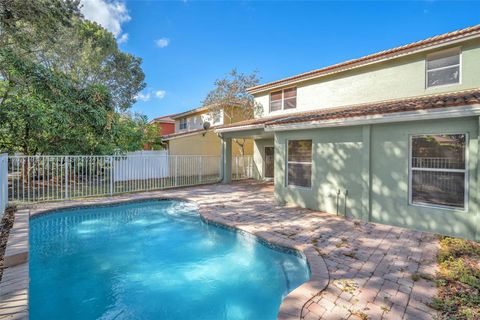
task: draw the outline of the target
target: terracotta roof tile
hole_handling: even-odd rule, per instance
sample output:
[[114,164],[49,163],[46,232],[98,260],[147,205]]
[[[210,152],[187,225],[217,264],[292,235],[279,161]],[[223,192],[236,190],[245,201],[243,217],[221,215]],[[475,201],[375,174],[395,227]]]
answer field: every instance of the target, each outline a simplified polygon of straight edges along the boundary
[[301,115],[289,115],[279,119],[266,122],[266,126],[271,126],[288,123],[317,121],[377,115],[433,109],[475,104],[480,104],[480,88],[475,88],[477,89],[455,92],[402,99],[391,100],[347,106],[337,108],[323,109],[305,113]]
[[212,130],[218,128],[218,126],[213,126],[208,129],[209,130],[202,129],[204,128],[187,131],[178,132],[163,136],[162,138],[163,140],[167,140],[171,138],[174,138],[187,135],[201,133]]
[[[285,115],[280,115],[276,116],[271,116],[246,120],[241,121],[229,124],[222,125],[217,127],[217,129],[229,128],[232,127],[251,126],[260,125],[273,120],[280,119],[285,117]],[[304,114],[302,113],[294,113],[297,114]]]
[[319,121],[377,115],[442,108],[465,105],[480,104],[480,88],[477,88],[468,90],[446,93],[383,101],[353,105],[331,108],[318,109],[313,111],[301,112],[241,121],[236,123],[217,127],[217,129],[244,127],[257,125],[272,126],[289,123]]
[[193,134],[198,133],[206,130],[202,129],[195,129],[197,130],[186,131],[178,132],[163,136],[162,139],[166,140],[172,138],[182,136],[189,134]]
[[166,115],[168,116],[163,116],[155,118],[154,119],[150,121],[150,123],[159,122],[173,123],[176,121],[172,118],[170,118],[174,115]]
[[332,72],[341,70],[345,68],[351,68],[355,66],[359,66],[379,60],[393,57],[426,47],[440,44],[476,34],[480,34],[480,24],[463,29],[435,36],[422,40],[394,48],[375,53],[322,68],[310,71],[275,81],[249,88],[248,91],[252,93],[269,90],[279,86],[288,85],[289,83],[314,78]]

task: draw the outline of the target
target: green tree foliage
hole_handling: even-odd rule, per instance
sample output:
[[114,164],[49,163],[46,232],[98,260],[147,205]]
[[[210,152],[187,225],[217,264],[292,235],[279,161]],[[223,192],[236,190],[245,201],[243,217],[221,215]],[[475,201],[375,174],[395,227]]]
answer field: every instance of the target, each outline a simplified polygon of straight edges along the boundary
[[105,154],[137,150],[141,148],[146,138],[147,126],[145,117],[126,112],[135,101],[136,94],[144,88],[144,74],[140,67],[141,59],[120,51],[112,34],[96,24],[86,20],[79,14],[79,1],[59,0],[0,0],[0,150],[30,154]]
[[[249,74],[239,73],[236,69],[232,69],[227,75],[222,78],[218,79],[214,82],[214,87],[207,95],[203,102],[203,106],[208,108],[211,118],[218,118],[222,112],[225,123],[231,123],[236,121],[252,119],[256,115],[261,115],[263,112],[263,107],[255,101],[253,96],[247,92],[248,88],[258,85],[259,79],[256,72]],[[233,141],[237,144],[242,155],[245,153],[245,147],[246,143],[245,139],[234,139]]]
[[[118,146],[123,146],[124,150],[131,151],[137,150],[141,150],[144,144],[148,142],[147,127],[148,129],[147,119],[144,115],[136,114],[130,114],[126,113],[120,114],[116,113],[115,116],[115,123],[117,124],[114,129],[114,144]],[[114,153],[121,151],[122,150],[116,149],[107,151]]]
[[152,123],[150,123],[146,125],[145,132],[145,136],[146,146],[148,146],[150,150],[160,150],[165,148],[165,144],[163,140],[162,139],[161,132],[159,132],[159,128],[156,124]]
[[[227,75],[222,78],[215,80],[214,87],[207,95],[203,102],[203,106],[208,107],[213,117],[216,117],[220,111],[223,111],[225,116],[231,119],[250,119],[263,113],[263,107],[257,103],[255,101],[252,95],[247,92],[248,88],[258,85],[259,79],[256,72],[249,74],[240,73],[236,69],[232,69]],[[227,107],[236,106],[235,108],[229,108]],[[226,113],[227,108],[230,110]]]

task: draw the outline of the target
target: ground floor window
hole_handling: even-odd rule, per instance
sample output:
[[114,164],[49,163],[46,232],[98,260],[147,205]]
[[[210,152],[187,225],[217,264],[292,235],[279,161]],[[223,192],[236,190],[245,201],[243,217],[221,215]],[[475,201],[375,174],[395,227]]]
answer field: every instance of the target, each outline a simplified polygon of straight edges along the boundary
[[467,176],[466,146],[467,134],[438,134],[436,135],[416,135],[411,137],[410,160],[410,203],[415,204],[421,204],[464,209],[466,204],[467,184],[466,185]]
[[288,140],[287,157],[287,185],[297,186],[311,188],[312,162],[312,140]]

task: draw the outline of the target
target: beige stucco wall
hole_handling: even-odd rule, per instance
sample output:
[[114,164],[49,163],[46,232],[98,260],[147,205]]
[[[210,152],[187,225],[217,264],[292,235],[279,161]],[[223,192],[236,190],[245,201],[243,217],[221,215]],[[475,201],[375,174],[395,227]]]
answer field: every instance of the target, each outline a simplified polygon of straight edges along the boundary
[[202,133],[187,136],[174,138],[169,141],[169,155],[220,155],[221,151],[220,138],[216,134],[209,130],[204,137]]
[[[212,131],[208,131],[206,134],[200,133],[183,137],[179,137],[169,140],[169,155],[212,155],[221,156],[221,139]],[[253,141],[250,139],[245,139],[245,145],[244,147],[245,155],[253,155]],[[240,146],[234,142],[232,144],[232,154],[235,156],[241,155],[241,151]],[[242,144],[244,139],[239,139]]]
[[180,119],[175,119],[175,132],[181,132],[197,130],[203,128],[203,123],[207,121],[212,125],[222,125],[224,121],[223,116],[223,111],[221,111],[218,117],[214,120],[208,112],[202,112],[184,117],[187,118],[187,128],[180,131]]
[[[222,110],[220,110],[218,116],[214,119],[208,110],[189,115],[175,120],[175,132],[183,132],[192,131],[200,129],[203,129],[203,123],[207,121],[213,126],[218,126],[224,124],[229,124],[237,122],[242,121],[248,118],[241,110],[243,110],[238,107],[227,107]],[[184,118],[188,119],[187,120],[187,128],[180,130],[180,119]]]
[[[297,108],[286,111],[280,111],[269,113],[269,92],[255,95],[255,100],[263,106],[264,116],[286,113],[341,106],[384,100],[415,96],[480,87],[480,38],[452,46],[411,55],[327,76],[314,80],[301,83],[297,85]],[[453,47],[461,47],[462,52],[461,59],[461,84],[441,86],[427,89],[425,85],[425,61],[427,54]]]

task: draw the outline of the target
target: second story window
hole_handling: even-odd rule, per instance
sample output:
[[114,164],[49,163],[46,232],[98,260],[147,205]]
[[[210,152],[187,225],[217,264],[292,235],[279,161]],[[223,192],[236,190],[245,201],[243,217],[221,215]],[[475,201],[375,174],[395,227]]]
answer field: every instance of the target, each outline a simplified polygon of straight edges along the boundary
[[187,118],[182,118],[180,119],[179,128],[180,130],[184,130],[187,129]]
[[455,49],[451,50],[448,50],[432,54],[427,56],[426,67],[426,84],[427,88],[444,85],[460,83],[460,56],[461,54],[459,49]]
[[297,90],[296,88],[290,88],[272,92],[270,95],[270,112],[282,110],[292,109],[296,108],[296,104]]

